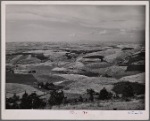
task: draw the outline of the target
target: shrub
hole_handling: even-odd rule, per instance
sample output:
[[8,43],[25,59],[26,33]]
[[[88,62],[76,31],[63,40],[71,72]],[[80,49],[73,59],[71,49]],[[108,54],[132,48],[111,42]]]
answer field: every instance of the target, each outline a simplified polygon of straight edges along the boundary
[[92,95],[96,92],[92,89],[87,89],[87,94],[91,95],[90,96],[89,99],[90,101],[94,101],[94,96]]

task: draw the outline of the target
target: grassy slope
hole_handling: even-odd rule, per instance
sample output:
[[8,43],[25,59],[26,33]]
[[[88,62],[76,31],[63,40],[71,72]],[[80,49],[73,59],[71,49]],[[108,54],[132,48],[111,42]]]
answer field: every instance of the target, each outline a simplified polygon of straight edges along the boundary
[[144,110],[144,100],[142,99],[138,100],[133,100],[128,102],[119,100],[115,100],[103,101],[90,102],[84,103],[79,103],[74,105],[70,105],[69,103],[69,105],[53,106],[52,109],[72,109],[81,110],[85,109],[90,110],[112,110],[116,108],[118,110]]
[[34,88],[34,87],[27,85],[23,84],[11,83],[7,83],[6,86],[6,95],[7,97],[11,97],[15,94],[13,93],[16,93],[16,95],[21,96],[23,95],[25,91],[29,94],[30,94],[35,91],[38,95],[40,95],[45,94],[39,90]]

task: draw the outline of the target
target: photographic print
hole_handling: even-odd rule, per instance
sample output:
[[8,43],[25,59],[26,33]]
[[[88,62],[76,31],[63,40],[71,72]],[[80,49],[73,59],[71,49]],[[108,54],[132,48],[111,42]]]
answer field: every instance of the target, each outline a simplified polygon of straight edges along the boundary
[[[23,1],[9,1],[2,4],[2,69],[2,108],[2,115],[7,119],[27,119],[32,119],[36,118],[41,119],[112,119],[119,118],[118,114],[124,113],[124,118],[134,119],[136,118],[141,119],[148,118],[148,105],[149,73],[149,61],[148,54],[149,48],[148,37],[148,22],[146,22],[149,18],[148,7],[147,2],[121,2],[109,2],[96,2],[70,1],[63,2],[57,1],[53,2]],[[34,115],[26,117],[29,113]],[[18,117],[14,115],[21,113]],[[43,116],[48,114],[47,118]],[[60,117],[56,116],[60,113]],[[39,115],[41,112],[41,118]]]

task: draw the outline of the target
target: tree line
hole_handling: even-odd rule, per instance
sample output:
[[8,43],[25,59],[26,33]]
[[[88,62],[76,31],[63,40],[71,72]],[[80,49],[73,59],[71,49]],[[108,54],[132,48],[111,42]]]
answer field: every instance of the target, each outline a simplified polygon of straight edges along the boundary
[[[50,92],[50,96],[48,100],[48,101],[41,99],[40,98],[36,93],[36,92],[31,93],[30,96],[25,90],[25,92],[20,99],[15,93],[12,97],[8,98],[6,98],[6,109],[44,109],[47,104],[47,103],[51,106],[65,104],[72,103],[85,102],[89,101],[93,102],[95,100],[108,100],[114,98],[118,98],[118,96],[116,95],[114,96],[112,92],[107,91],[106,88],[102,88],[99,93],[94,91],[93,89],[87,89],[86,92],[88,96],[86,98],[81,95],[77,98],[71,99],[67,99],[67,97],[65,96],[63,91],[58,90],[54,90]],[[131,85],[128,85],[124,87],[123,94],[123,98],[128,99],[126,98],[132,97],[134,96],[134,92]]]
[[25,92],[22,97],[23,98],[18,98],[20,97],[15,94],[12,96],[14,97],[6,98],[6,109],[35,109],[44,108],[46,106],[46,102],[39,98],[39,97],[36,93],[36,92],[31,93],[30,96],[25,90]]

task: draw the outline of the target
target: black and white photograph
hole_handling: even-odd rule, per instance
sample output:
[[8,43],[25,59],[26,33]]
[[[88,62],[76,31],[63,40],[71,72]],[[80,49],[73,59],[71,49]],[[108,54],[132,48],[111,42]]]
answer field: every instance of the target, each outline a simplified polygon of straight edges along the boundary
[[[41,111],[47,111],[44,115],[48,115],[48,112],[53,113],[52,119],[58,119],[64,115],[64,119],[102,119],[109,119],[109,115],[113,117],[112,119],[122,117],[117,114],[122,112],[126,113],[124,118],[134,119],[138,118],[141,119],[148,118],[148,114],[149,84],[149,60],[148,56],[149,52],[148,33],[149,35],[148,24],[149,14],[147,2],[138,1],[137,3],[133,1],[127,2],[112,2],[104,2],[68,1],[64,2],[58,1],[49,2],[39,1],[8,1],[1,4],[2,10],[2,51],[2,100],[2,113],[6,119],[10,119],[12,117],[21,119],[22,114],[16,117],[17,113],[13,115],[6,115],[7,111],[20,112],[25,111],[29,114],[33,112],[39,114],[30,116],[28,117],[38,118]],[[66,115],[57,112],[66,112]],[[45,118],[41,113],[41,119]],[[109,111],[113,114],[107,114]],[[95,115],[92,111],[96,111]]]

